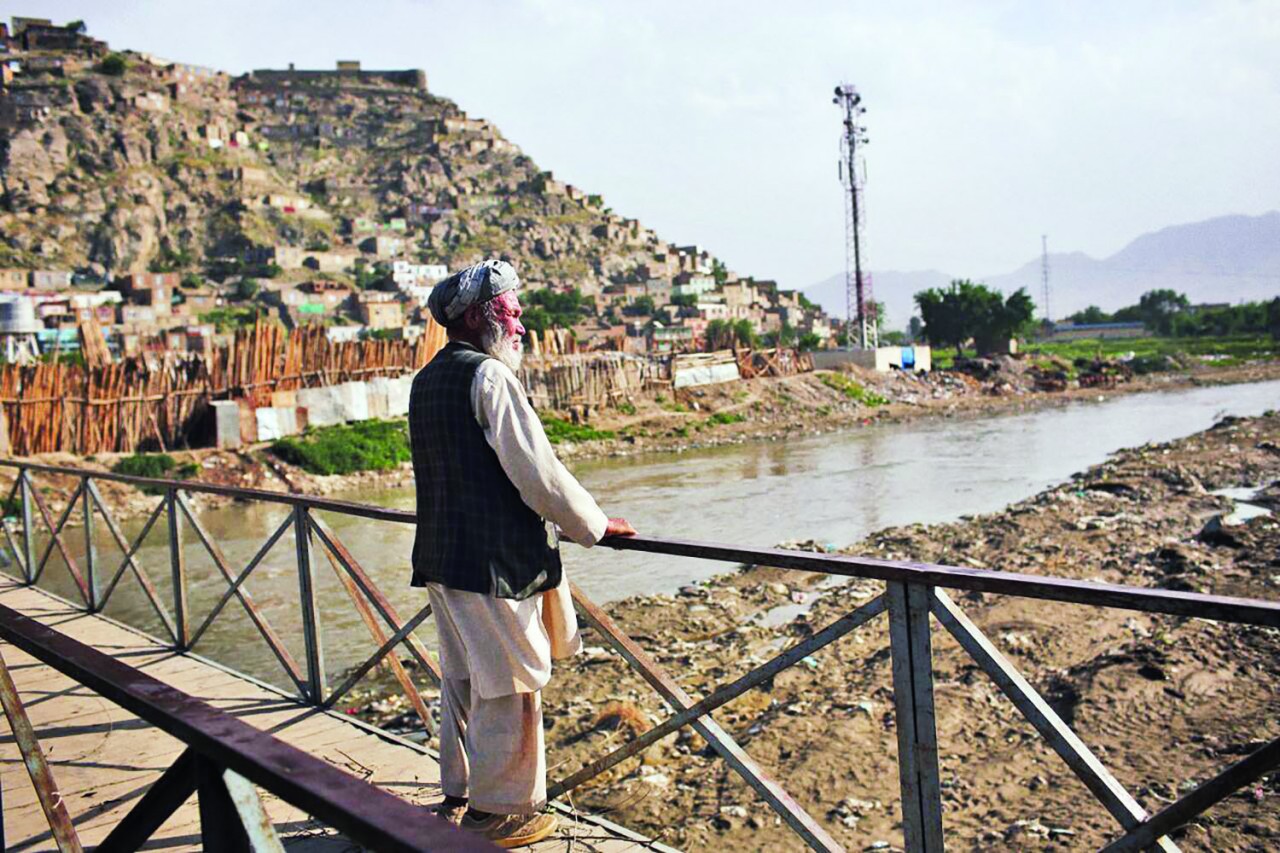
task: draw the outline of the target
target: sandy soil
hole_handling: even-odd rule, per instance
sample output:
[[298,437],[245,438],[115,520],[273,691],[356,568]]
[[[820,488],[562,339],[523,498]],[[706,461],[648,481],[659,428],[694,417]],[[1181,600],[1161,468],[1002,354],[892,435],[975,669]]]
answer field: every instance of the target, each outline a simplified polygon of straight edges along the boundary
[[[1280,414],[1227,423],[1180,441],[1126,450],[1069,482],[996,513],[952,524],[887,529],[847,549],[848,553],[1272,599],[1280,598],[1280,524],[1265,516],[1201,537],[1207,521],[1231,511],[1233,502],[1210,492],[1226,487],[1267,486],[1259,501],[1280,507]],[[990,595],[956,593],[956,601],[1070,724],[1144,807],[1153,811],[1279,733],[1280,631]],[[715,713],[719,722],[850,850],[901,849],[895,727],[885,621],[871,623]],[[960,648],[935,624],[934,669],[946,830],[951,849],[1095,849],[1115,834],[1117,825]],[[695,696],[703,695],[869,599],[881,586],[868,580],[825,589],[821,575],[751,566],[669,596],[635,598],[610,605],[610,614]],[[696,735],[686,731],[658,744],[574,793],[574,803],[689,850],[795,850],[799,842]],[[667,711],[649,688],[590,634],[587,653],[560,669],[545,693],[551,777],[561,777],[664,717]],[[1228,799],[1176,837],[1185,850],[1273,850],[1280,844],[1280,771]],[[352,699],[352,711],[393,727],[408,723],[403,699],[375,683]],[[799,601],[809,612],[775,626],[772,618]]]

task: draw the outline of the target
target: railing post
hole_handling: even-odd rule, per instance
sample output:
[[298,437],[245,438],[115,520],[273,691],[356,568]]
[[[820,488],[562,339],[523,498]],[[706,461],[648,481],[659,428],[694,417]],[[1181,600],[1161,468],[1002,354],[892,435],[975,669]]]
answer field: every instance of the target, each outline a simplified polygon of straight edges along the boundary
[[905,846],[908,853],[940,853],[944,850],[934,703],[933,698],[929,606],[930,586],[888,581],[887,589],[901,796]]
[[294,527],[304,639],[306,650],[308,687],[311,701],[316,704],[322,704],[326,695],[325,672],[321,635],[320,618],[316,602],[315,578],[311,561],[311,521],[308,507],[302,504],[294,504]]
[[174,624],[176,640],[176,646],[179,651],[189,650],[189,624],[185,577],[185,568],[181,537],[181,527],[176,487],[171,487],[166,490],[165,499],[165,508],[167,515],[172,584],[174,599]]
[[26,554],[25,577],[28,584],[34,583],[36,552],[34,537],[35,526],[32,511],[33,502],[31,492],[32,487],[26,469],[21,469],[20,474],[21,485],[20,490],[21,494],[22,516],[25,556]]
[[92,497],[90,493],[90,478],[86,475],[82,480],[83,519],[85,544],[85,576],[88,592],[88,612],[93,613],[100,609],[98,598],[98,585],[96,569],[96,554],[93,539],[93,520]]
[[231,796],[224,783],[223,768],[203,756],[198,756],[196,760],[196,773],[198,781],[198,804],[200,816],[202,849],[210,853],[250,853],[252,849],[249,839]]

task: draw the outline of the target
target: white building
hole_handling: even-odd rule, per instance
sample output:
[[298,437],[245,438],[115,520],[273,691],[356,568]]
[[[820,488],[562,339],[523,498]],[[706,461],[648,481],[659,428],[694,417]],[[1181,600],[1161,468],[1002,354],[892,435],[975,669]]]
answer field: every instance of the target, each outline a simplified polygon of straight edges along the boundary
[[394,282],[403,289],[408,286],[419,287],[425,286],[430,287],[448,277],[449,271],[444,265],[434,264],[417,264],[401,260],[397,260],[392,263],[392,277]]

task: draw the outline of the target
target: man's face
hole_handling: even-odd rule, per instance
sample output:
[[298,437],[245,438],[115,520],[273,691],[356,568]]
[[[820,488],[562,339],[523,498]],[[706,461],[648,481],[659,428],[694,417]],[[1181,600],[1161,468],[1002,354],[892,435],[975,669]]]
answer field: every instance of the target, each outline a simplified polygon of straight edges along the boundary
[[523,312],[518,298],[514,290],[508,290],[494,298],[494,316],[503,334],[503,343],[518,352],[522,349],[522,338],[526,331],[519,319]]

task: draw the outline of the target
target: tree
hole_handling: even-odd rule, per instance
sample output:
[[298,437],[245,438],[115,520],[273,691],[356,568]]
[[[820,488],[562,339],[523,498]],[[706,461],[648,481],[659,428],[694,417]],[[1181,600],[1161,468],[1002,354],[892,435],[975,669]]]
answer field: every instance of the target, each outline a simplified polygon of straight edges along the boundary
[[820,337],[816,334],[811,332],[800,336],[798,343],[798,350],[808,352],[820,347],[822,342]]
[[236,287],[236,294],[239,299],[246,300],[251,300],[256,296],[260,289],[259,283],[254,278],[242,278],[238,283]]
[[693,307],[698,303],[699,297],[697,293],[687,293],[685,294],[673,295],[670,299],[670,304],[680,307]]
[[552,327],[570,328],[578,323],[585,314],[585,305],[581,292],[576,289],[564,292],[547,289],[529,291],[520,298],[525,309],[520,320],[527,330],[543,332]]
[[737,347],[752,348],[756,345],[756,337],[749,320],[741,320],[735,321],[716,319],[709,322],[704,335],[708,351]]
[[124,57],[118,53],[112,53],[107,56],[97,65],[96,70],[100,73],[109,76],[123,76],[128,66],[128,64]]
[[718,259],[714,259],[712,266],[712,274],[718,288],[723,286],[727,282],[728,276],[728,272],[724,263]]
[[1082,311],[1078,311],[1067,318],[1072,324],[1098,324],[1112,322],[1112,316],[1103,311],[1097,305],[1091,305]]
[[915,299],[924,324],[923,335],[931,344],[952,345],[959,352],[966,341],[972,338],[979,352],[990,352],[1002,348],[1003,342],[1026,331],[1034,316],[1035,304],[1022,288],[1005,299],[1000,292],[967,280],[955,280],[947,289],[933,288],[917,293]]
[[1137,307],[1140,318],[1146,327],[1165,336],[1171,332],[1174,316],[1188,308],[1189,304],[1187,297],[1170,289],[1156,289],[1143,294]]
[[656,311],[656,306],[652,296],[646,294],[636,298],[630,305],[624,308],[624,313],[633,316],[650,316]]

